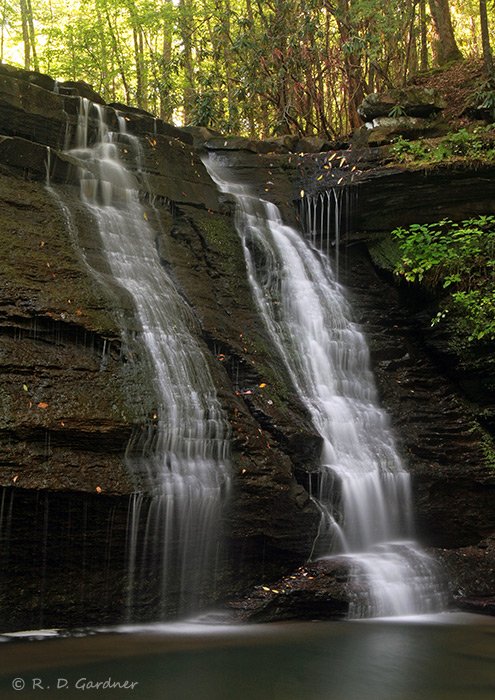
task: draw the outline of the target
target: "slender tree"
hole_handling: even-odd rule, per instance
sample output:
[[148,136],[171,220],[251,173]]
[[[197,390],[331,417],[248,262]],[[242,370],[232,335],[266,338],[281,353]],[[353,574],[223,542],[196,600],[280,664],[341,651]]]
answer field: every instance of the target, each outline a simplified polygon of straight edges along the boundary
[[493,59],[490,41],[488,19],[487,8],[487,4],[486,0],[480,0],[479,4],[480,10],[481,37],[482,41],[482,45],[484,68],[486,75],[490,81],[493,81]]
[[191,0],[180,0],[179,5],[179,28],[182,45],[182,63],[184,71],[183,94],[183,103],[184,123],[189,123],[194,111],[196,95],[196,80],[193,56],[194,30],[194,8]]
[[428,68],[428,51],[427,30],[426,7],[426,0],[420,0],[419,5],[419,18],[420,50],[420,70],[425,72]]

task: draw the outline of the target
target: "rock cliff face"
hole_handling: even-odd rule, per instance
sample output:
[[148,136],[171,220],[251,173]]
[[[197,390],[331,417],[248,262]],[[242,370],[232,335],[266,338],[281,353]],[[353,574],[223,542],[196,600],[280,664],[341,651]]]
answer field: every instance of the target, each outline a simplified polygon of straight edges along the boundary
[[[0,264],[0,383],[0,486],[4,487],[0,510],[1,567],[0,582],[0,624],[4,629],[37,625],[82,625],[122,620],[126,595],[126,529],[130,494],[139,488],[125,466],[125,451],[130,438],[148,428],[154,393],[136,349],[125,342],[122,328],[133,329],[132,301],[109,278],[93,223],[81,203],[70,156],[64,150],[72,144],[82,97],[102,102],[84,83],[57,84],[48,77],[1,67],[0,75],[0,237],[4,252]],[[230,203],[221,201],[193,145],[193,135],[136,110],[102,105],[111,120],[123,114],[130,132],[142,138],[144,179],[136,172],[163,264],[172,270],[179,287],[196,314],[200,334],[220,398],[232,427],[233,496],[224,522],[228,545],[225,561],[219,563],[218,597],[241,593],[254,584],[277,579],[308,558],[319,516],[307,492],[308,474],[317,467],[320,442],[283,371],[250,296],[239,240],[234,230]],[[355,228],[364,234],[351,239],[343,270],[358,316],[369,337],[379,388],[395,423],[414,478],[419,528],[424,544],[441,548],[475,547],[477,555],[494,550],[477,544],[493,532],[493,471],[488,467],[486,426],[481,426],[474,404],[459,381],[454,359],[444,368],[442,354],[428,338],[418,305],[412,308],[387,275],[371,262],[369,250],[395,223],[399,211],[407,223],[411,188],[424,188],[421,174],[391,173],[381,178],[370,175],[362,186]],[[321,160],[319,154],[306,159],[288,151],[295,145],[279,141],[266,144],[218,139],[208,142],[208,148],[229,150],[236,175],[279,204],[288,220],[297,218],[293,202]],[[467,208],[491,174],[469,172],[470,190],[462,180],[466,174],[449,173],[450,186],[459,186],[454,206],[459,207],[462,192]],[[429,180],[429,197],[435,210],[452,215],[445,179]],[[480,591],[459,568],[459,557],[444,555],[459,587],[474,595]],[[483,187],[484,211],[489,211],[491,193]],[[152,599],[141,617],[153,618]]]
[[[2,518],[2,549],[1,624],[3,628],[40,624],[83,624],[122,619],[125,599],[125,536],[129,496],[138,487],[125,467],[125,449],[131,437],[148,428],[154,393],[139,360],[139,350],[122,341],[122,327],[133,330],[132,301],[109,278],[92,221],[80,201],[70,157],[63,151],[72,144],[82,97],[94,97],[83,84],[56,85],[44,75],[0,70],[0,238],[5,252],[0,266],[1,342],[0,484],[4,487]],[[194,310],[220,398],[231,423],[234,489],[225,527],[228,539],[227,560],[219,569],[218,596],[223,596],[303,560],[308,555],[318,522],[317,511],[295,476],[315,467],[320,443],[283,372],[250,299],[240,246],[229,211],[218,203],[216,189],[191,145],[192,137],[143,113],[117,106],[127,123],[127,130],[143,138],[141,194],[156,229],[157,245],[164,264],[172,269],[179,287]],[[153,617],[152,600],[142,617]],[[114,108],[102,107],[116,121]],[[90,137],[97,125],[89,120]]]
[[[281,206],[288,219],[299,209],[302,220],[307,194],[317,202],[326,202],[325,187],[338,185],[340,179],[349,184],[350,221],[344,229],[339,272],[351,298],[356,317],[366,333],[381,401],[392,417],[401,450],[413,480],[417,532],[420,539],[444,563],[450,591],[457,604],[464,603],[474,610],[476,598],[484,612],[489,608],[481,603],[494,589],[495,560],[491,540],[495,527],[494,502],[495,474],[494,422],[495,408],[495,369],[493,343],[468,351],[454,348],[447,331],[430,325],[434,306],[427,294],[397,285],[388,256],[393,254],[390,232],[394,227],[449,218],[457,220],[494,211],[493,166],[467,163],[418,171],[380,166],[383,150],[377,149],[364,152],[341,151],[334,157],[332,170],[323,169],[329,154],[304,155],[291,153],[253,154],[254,144],[238,150],[229,156],[239,178],[257,185],[259,194]],[[250,599],[233,602],[242,619],[258,619],[259,607],[256,597],[267,598],[261,588]],[[285,608],[285,596],[270,594],[274,604],[266,610],[283,610],[283,615],[298,617],[297,595]],[[220,139],[208,142],[207,148],[229,150]],[[326,572],[321,573],[320,590],[329,590]],[[307,598],[299,610],[299,615],[307,614]],[[341,603],[335,603],[334,615],[341,614]],[[316,222],[321,221],[321,204],[318,204]],[[330,608],[333,604],[333,592],[326,597]],[[272,584],[277,591],[283,587],[279,580]]]

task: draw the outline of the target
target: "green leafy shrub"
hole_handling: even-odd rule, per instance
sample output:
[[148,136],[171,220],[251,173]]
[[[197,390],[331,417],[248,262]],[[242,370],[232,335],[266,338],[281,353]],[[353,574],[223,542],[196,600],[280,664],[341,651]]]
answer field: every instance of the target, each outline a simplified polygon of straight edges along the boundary
[[493,81],[491,78],[480,83],[474,91],[471,97],[471,105],[479,110],[486,110],[490,114],[492,118],[495,116],[495,91]]
[[414,224],[407,228],[397,228],[392,233],[399,243],[401,258],[395,268],[395,273],[411,283],[419,283],[437,292],[440,297],[447,294],[446,305],[432,320],[433,325],[448,317],[455,320],[459,329],[471,340],[495,340],[495,216],[486,215],[456,223],[448,219],[428,224]]
[[409,141],[401,136],[396,139],[391,148],[391,153],[399,162],[422,161],[428,160],[431,148],[426,142],[420,140],[418,141]]

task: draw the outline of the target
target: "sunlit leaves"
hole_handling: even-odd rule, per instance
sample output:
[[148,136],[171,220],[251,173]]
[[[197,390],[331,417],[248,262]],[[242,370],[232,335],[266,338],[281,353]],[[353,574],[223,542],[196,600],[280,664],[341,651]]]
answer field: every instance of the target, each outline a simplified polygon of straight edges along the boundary
[[407,228],[398,228],[392,232],[399,244],[401,258],[396,267],[396,273],[409,282],[418,282],[442,295],[447,294],[445,308],[438,312],[431,321],[433,326],[448,318],[453,318],[471,342],[486,339],[495,339],[495,215],[484,215],[457,223],[447,219],[429,224],[414,224]]
[[[64,0],[38,0],[33,6],[37,53],[42,71],[62,80],[86,80],[109,102],[129,102],[171,121],[210,126],[220,131],[242,133],[260,137],[275,133],[318,134],[333,137],[350,129],[349,105],[355,95],[400,83],[417,70],[420,34],[418,4],[413,0],[391,3],[379,0],[337,0],[331,3],[317,0],[288,0],[272,2],[245,0]],[[22,65],[24,58],[19,0],[8,0],[3,4],[2,31],[3,59]],[[475,0],[454,0],[451,4],[457,35],[471,54],[479,42],[470,23],[477,10]],[[355,70],[359,86],[349,74],[349,65]]]

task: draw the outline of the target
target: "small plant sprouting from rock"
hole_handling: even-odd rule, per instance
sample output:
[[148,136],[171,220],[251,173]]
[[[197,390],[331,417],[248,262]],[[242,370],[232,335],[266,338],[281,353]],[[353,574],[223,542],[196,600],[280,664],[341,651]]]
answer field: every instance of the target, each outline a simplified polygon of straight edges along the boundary
[[395,273],[411,283],[420,283],[437,293],[444,306],[432,320],[432,326],[448,318],[456,324],[459,333],[465,336],[470,342],[495,340],[495,216],[486,215],[456,223],[448,219],[428,224],[414,224],[407,228],[397,228],[392,233],[399,243],[401,258],[395,269]]
[[408,140],[400,136],[395,141],[391,148],[392,155],[400,162],[405,163],[413,161],[426,161],[430,158],[431,148],[426,141],[421,140],[413,141]]
[[394,118],[398,118],[406,115],[406,111],[404,106],[400,104],[396,104],[390,109],[389,114],[388,116]]

